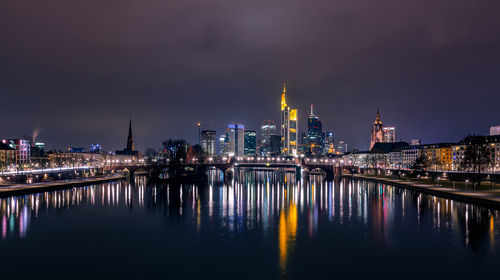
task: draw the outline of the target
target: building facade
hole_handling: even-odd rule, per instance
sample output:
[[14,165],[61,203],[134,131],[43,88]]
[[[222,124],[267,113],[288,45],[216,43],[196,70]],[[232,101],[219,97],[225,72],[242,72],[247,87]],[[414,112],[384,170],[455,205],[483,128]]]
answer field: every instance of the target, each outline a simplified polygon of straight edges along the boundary
[[500,125],[498,126],[494,126],[490,127],[490,136],[496,136],[500,135]]
[[326,155],[332,155],[336,153],[335,146],[334,132],[332,131],[330,131],[325,133],[324,141],[323,146],[324,146],[323,150],[323,154]]
[[298,136],[297,115],[297,110],[289,107],[286,102],[286,85],[285,83],[283,90],[281,98],[281,154],[284,156],[298,156],[297,134]]
[[255,130],[245,130],[244,133],[244,155],[247,156],[256,156],[257,154],[257,134]]
[[308,148],[306,151],[306,154],[311,155],[321,155],[323,152],[323,138],[322,123],[319,117],[315,116],[313,112],[313,104],[311,104],[311,110],[310,114],[308,118],[308,123],[307,142],[306,144]]
[[383,142],[388,143],[392,143],[396,142],[396,128],[394,127],[383,127]]
[[212,130],[205,130],[201,131],[201,145],[204,152],[212,156],[216,154],[216,131]]
[[229,124],[226,133],[224,152],[224,155],[231,156],[244,156],[244,125],[240,124]]
[[262,122],[261,129],[261,136],[259,148],[259,154],[263,156],[267,156],[270,154],[271,150],[271,136],[276,134],[276,125],[274,121],[272,120],[265,120]]

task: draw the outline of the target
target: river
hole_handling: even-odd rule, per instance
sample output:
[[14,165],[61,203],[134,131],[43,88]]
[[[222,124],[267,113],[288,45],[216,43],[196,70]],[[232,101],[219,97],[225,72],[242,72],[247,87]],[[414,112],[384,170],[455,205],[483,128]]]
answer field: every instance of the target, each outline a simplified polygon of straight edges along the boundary
[[500,234],[499,211],[423,194],[393,186],[352,179],[325,181],[318,175],[296,182],[293,174],[248,171],[236,176],[236,180],[224,183],[213,180],[203,185],[147,185],[145,177],[135,177],[132,182],[120,181],[27,195],[0,198],[0,266],[3,279],[47,278],[52,279],[143,279],[147,278],[262,279],[362,279],[373,278],[400,279],[436,279],[451,278],[498,279],[500,270]]

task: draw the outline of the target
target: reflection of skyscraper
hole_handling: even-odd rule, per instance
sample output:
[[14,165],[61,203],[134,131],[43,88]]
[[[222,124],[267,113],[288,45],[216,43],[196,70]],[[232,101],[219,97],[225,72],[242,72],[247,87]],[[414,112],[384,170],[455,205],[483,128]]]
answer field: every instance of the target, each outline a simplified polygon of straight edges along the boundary
[[215,148],[215,144],[216,132],[212,130],[205,130],[201,131],[201,140],[202,148],[204,152],[210,155],[215,155],[216,151]]
[[384,133],[382,128],[383,128],[382,122],[380,118],[380,114],[378,110],[377,111],[376,119],[374,122],[372,127],[371,136],[370,148],[371,150],[374,145],[374,144],[379,142],[383,142],[384,139],[383,134]]
[[313,106],[311,103],[311,112],[308,119],[308,132],[307,139],[309,148],[308,150],[308,154],[319,155],[322,153],[323,140],[322,123],[318,117],[314,115],[313,110]]
[[259,153],[264,156],[265,156],[269,155],[271,148],[271,135],[275,135],[276,133],[276,126],[273,120],[265,120],[262,122],[261,129],[261,130],[260,152]]
[[383,142],[390,143],[394,143],[396,139],[396,136],[395,127],[383,127]]
[[298,131],[297,122],[297,110],[289,107],[286,102],[286,85],[285,83],[281,99],[281,154],[285,156],[297,156],[297,135]]
[[245,130],[244,133],[244,152],[245,156],[255,156],[256,154],[256,141],[257,143],[256,131],[254,130]]

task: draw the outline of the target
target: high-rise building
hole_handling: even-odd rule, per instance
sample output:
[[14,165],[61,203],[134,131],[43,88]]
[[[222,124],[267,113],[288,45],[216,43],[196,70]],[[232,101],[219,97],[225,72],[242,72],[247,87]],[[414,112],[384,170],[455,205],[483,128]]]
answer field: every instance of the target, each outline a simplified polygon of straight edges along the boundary
[[343,154],[347,152],[348,152],[348,148],[347,143],[343,142],[345,141],[340,140],[337,145],[336,149],[338,154]]
[[307,154],[318,155],[322,154],[323,150],[323,140],[322,123],[319,117],[315,116],[313,112],[313,104],[311,104],[311,110],[310,114],[308,118],[308,123],[307,144],[308,148]]
[[244,125],[240,124],[229,124],[226,133],[225,146],[224,150],[224,154],[230,156],[244,156]]
[[286,84],[284,84],[283,92],[281,98],[281,154],[285,156],[297,156],[298,152],[297,137],[298,133],[297,120],[297,110],[289,107],[286,102]]
[[332,131],[325,133],[324,142],[323,147],[324,145],[323,154],[327,155],[330,154],[335,154],[336,150],[335,152],[334,132]]
[[220,135],[219,138],[219,153],[220,155],[224,155],[225,153],[226,135]]
[[201,145],[204,152],[212,156],[216,154],[215,144],[216,140],[216,131],[212,130],[205,130],[201,131]]
[[271,148],[271,135],[275,135],[276,133],[276,126],[274,121],[272,120],[265,120],[262,122],[261,129],[260,151],[259,154],[265,156],[269,155]]
[[490,136],[493,136],[500,135],[500,125],[498,126],[491,126],[490,129]]
[[370,150],[371,150],[375,143],[382,142],[384,142],[384,138],[383,125],[380,116],[379,110],[377,110],[376,120],[374,122],[372,128],[371,135]]
[[256,155],[257,147],[257,134],[255,130],[245,130],[244,133],[244,155],[247,156],[254,156]]
[[394,143],[396,139],[396,128],[394,127],[383,127],[383,142],[388,143]]
[[276,156],[280,155],[281,151],[281,143],[282,137],[279,135],[272,135],[271,138],[271,150],[270,155],[272,156]]

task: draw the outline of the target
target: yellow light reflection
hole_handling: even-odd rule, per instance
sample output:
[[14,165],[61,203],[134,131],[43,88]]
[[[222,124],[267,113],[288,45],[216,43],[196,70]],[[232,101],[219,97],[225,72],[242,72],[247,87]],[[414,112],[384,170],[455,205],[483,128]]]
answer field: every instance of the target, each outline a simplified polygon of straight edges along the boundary
[[291,203],[287,212],[283,209],[280,214],[279,229],[279,263],[282,274],[286,272],[287,263],[289,254],[289,251],[293,251],[295,244],[296,237],[297,231],[297,220],[298,215],[297,210],[295,203]]

